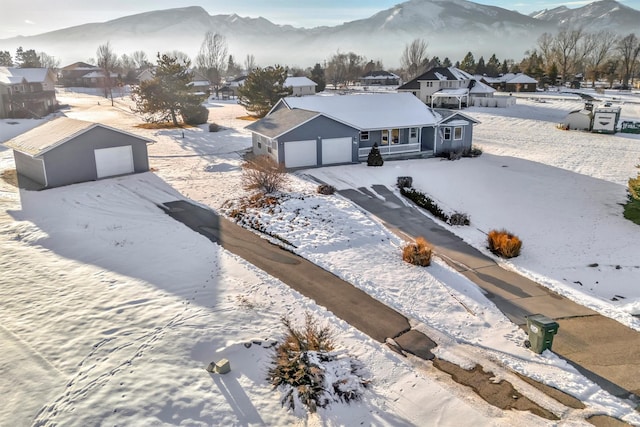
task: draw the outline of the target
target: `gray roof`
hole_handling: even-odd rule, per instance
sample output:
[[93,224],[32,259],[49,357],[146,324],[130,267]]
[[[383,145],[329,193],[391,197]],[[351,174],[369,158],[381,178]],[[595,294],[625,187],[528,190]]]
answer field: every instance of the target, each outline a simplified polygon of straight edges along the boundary
[[4,143],[4,145],[15,150],[34,157],[40,156],[54,148],[61,145],[78,136],[96,127],[101,127],[134,137],[146,142],[151,142],[152,140],[100,124],[73,119],[65,117],[61,117],[47,122],[16,137]]
[[263,136],[270,138],[276,138],[285,133],[295,128],[320,115],[319,113],[302,109],[292,109],[282,108],[275,111],[262,119],[251,124],[245,127],[248,129]]

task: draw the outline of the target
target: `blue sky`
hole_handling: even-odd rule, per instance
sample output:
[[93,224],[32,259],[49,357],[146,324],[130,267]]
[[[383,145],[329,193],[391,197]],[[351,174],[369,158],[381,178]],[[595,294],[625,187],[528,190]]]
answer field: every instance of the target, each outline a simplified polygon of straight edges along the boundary
[[[321,25],[335,25],[344,22],[368,17],[381,10],[388,9],[404,0],[233,0],[109,0],[105,1],[65,0],[61,2],[46,0],[0,0],[0,39],[21,35],[31,35],[90,22],[102,22],[127,15],[154,10],[197,5],[201,6],[212,15],[236,13],[241,16],[264,17],[277,24],[288,24],[299,27],[311,27]],[[535,0],[531,1],[475,0],[476,3],[497,6],[527,14],[533,11],[565,5],[572,8],[582,6],[592,1],[569,1]],[[640,10],[640,0],[622,0],[621,3]]]

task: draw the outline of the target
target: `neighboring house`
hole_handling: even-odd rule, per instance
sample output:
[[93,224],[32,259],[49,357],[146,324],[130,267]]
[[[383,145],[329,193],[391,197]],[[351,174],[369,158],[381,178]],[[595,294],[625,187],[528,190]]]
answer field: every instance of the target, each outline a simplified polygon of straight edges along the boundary
[[388,158],[407,156],[429,156],[445,153],[453,147],[471,148],[472,128],[476,121],[462,114],[444,117],[437,113],[411,94],[403,93],[332,96],[287,97],[280,100],[264,118],[247,126],[252,132],[253,151],[255,155],[265,154],[289,168],[322,166],[336,164],[355,163],[366,159],[374,144],[378,146],[383,157]]
[[194,75],[192,80],[189,84],[193,90],[195,94],[202,95],[207,95],[211,93],[211,83],[204,74],[197,70],[193,70]]
[[48,68],[24,68],[0,67],[0,118],[24,118],[41,117],[53,112],[57,103],[55,93],[56,74]]
[[508,73],[497,77],[476,76],[477,79],[499,91],[506,92],[536,92],[538,81],[527,75],[522,73]]
[[229,96],[237,97],[238,95],[238,89],[243,85],[245,80],[246,80],[247,76],[243,75],[236,78],[229,82],[227,82],[224,86],[223,84],[223,89],[226,88],[225,91]]
[[99,124],[62,117],[45,123],[8,141],[5,145],[13,149],[16,168],[20,180],[25,178],[40,187],[49,188],[114,176],[148,171],[147,143],[152,142],[152,140]]
[[149,68],[143,70],[138,74],[136,78],[139,84],[140,83],[147,81],[153,80],[155,77],[153,70]]
[[306,77],[287,77],[283,85],[284,87],[288,87],[292,88],[292,96],[298,96],[315,95],[317,83],[313,82],[313,81]]
[[[105,87],[106,75],[102,70],[98,69],[87,73],[83,75],[80,79],[81,82],[80,87],[87,87],[100,88]],[[108,74],[110,75],[111,86],[115,86],[118,79],[118,73],[112,72]]]
[[98,71],[101,69],[94,65],[89,64],[82,62],[77,62],[64,67],[59,71],[59,83],[66,87],[82,87],[84,84],[82,77],[87,74],[93,71]]
[[386,86],[391,85],[400,85],[401,81],[400,77],[393,73],[382,70],[377,71],[371,71],[358,79],[363,86],[376,85]]
[[[435,67],[403,85],[398,88],[398,92],[409,92],[413,94],[426,104],[435,107],[461,108],[470,105],[472,97],[471,90],[477,82],[473,76],[455,67]],[[487,96],[486,93],[478,94],[483,97]]]

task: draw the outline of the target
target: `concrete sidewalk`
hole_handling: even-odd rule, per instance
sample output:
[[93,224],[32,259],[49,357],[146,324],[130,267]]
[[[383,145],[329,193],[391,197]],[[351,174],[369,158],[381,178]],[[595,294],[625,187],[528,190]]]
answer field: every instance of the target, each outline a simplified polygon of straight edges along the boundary
[[435,254],[484,290],[487,297],[515,323],[522,327],[526,326],[526,316],[541,313],[555,320],[560,326],[559,331],[553,342],[553,351],[570,362],[586,376],[614,395],[625,398],[631,398],[637,402],[640,397],[640,333],[557,294],[542,286],[514,272],[503,269],[491,258],[485,255],[425,215],[416,206],[408,206],[385,186],[372,186],[374,193],[365,188],[339,191],[341,195],[348,198],[383,221],[388,228],[397,233],[412,238],[422,236],[433,245]]

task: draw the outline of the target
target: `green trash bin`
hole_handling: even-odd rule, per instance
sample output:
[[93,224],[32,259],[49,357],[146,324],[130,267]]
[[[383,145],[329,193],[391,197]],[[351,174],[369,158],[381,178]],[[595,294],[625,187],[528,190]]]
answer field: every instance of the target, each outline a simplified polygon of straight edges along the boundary
[[529,346],[531,350],[539,354],[543,352],[546,349],[551,349],[554,335],[557,334],[559,326],[558,323],[547,317],[541,314],[536,314],[527,316],[527,325],[529,333]]

